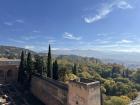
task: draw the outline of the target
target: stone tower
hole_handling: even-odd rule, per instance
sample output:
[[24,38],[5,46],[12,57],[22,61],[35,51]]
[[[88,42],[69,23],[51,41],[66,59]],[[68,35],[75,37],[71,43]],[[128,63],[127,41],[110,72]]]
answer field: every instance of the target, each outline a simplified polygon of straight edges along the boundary
[[94,81],[86,79],[80,78],[79,80],[71,81],[69,83],[68,100],[68,105],[101,105],[101,98],[100,94],[101,96],[100,87],[100,82],[98,81]]

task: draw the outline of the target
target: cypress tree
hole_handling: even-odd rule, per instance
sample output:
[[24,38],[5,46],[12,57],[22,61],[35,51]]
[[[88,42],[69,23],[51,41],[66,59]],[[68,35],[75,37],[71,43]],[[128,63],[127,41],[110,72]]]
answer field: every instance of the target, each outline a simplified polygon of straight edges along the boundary
[[19,67],[18,76],[18,82],[22,84],[23,82],[24,84],[25,71],[25,63],[24,52],[22,51],[21,55],[21,59]]
[[124,69],[122,75],[124,79],[126,76],[125,71]]
[[58,71],[58,67],[57,60],[55,60],[55,62],[53,64],[53,79],[58,80],[59,76]]
[[126,78],[130,77],[129,76],[129,69],[127,67],[126,72]]
[[73,75],[74,74],[77,75],[77,67],[75,63],[72,70]]
[[27,72],[28,82],[30,84],[33,72],[33,63],[31,53],[29,52],[27,56],[27,69],[26,67]]
[[53,79],[55,79],[55,70],[56,66],[55,68],[55,62],[53,62],[52,72],[53,76]]
[[51,54],[51,46],[49,45],[48,55],[47,66],[47,77],[52,78],[52,67]]

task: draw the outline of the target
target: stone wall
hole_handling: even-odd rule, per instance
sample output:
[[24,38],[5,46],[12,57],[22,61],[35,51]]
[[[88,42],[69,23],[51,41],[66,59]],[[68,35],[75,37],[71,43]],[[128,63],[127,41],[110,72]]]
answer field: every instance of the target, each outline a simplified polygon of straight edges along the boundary
[[69,82],[68,85],[62,83],[48,78],[46,79],[41,77],[35,76],[32,79],[32,81],[31,90],[34,96],[35,96],[42,101],[46,105],[101,105],[101,99],[100,86],[100,82],[86,79],[83,79],[72,81]]
[[18,77],[18,66],[16,65],[0,65],[0,84],[4,84],[14,82],[16,82]]
[[62,83],[48,78],[46,79],[35,76],[32,79],[31,92],[32,90],[33,95],[37,97],[39,99],[44,103],[46,104],[44,105],[67,105],[67,99],[68,91],[68,87],[67,85]]
[[69,86],[68,101],[68,105],[101,105],[101,99],[100,86],[100,82],[96,81],[92,81],[87,79],[81,79],[77,81],[75,80],[76,81],[71,81],[69,82]]

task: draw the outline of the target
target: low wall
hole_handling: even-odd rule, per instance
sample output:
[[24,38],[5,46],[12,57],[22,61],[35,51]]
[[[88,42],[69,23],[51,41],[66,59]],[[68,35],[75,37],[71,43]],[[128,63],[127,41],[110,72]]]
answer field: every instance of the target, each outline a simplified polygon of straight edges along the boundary
[[50,78],[44,79],[46,78],[42,78],[35,76],[32,79],[31,86],[31,90],[34,96],[35,96],[39,99],[44,103],[46,104],[44,105],[67,105],[68,90],[68,86],[67,85],[57,81],[49,79]]

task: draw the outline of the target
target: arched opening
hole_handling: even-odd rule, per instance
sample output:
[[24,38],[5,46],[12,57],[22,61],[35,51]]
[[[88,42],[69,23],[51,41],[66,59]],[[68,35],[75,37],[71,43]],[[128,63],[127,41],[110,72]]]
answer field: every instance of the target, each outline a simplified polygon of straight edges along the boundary
[[7,77],[9,77],[7,78],[12,77],[12,70],[8,70],[7,73]]

